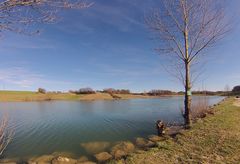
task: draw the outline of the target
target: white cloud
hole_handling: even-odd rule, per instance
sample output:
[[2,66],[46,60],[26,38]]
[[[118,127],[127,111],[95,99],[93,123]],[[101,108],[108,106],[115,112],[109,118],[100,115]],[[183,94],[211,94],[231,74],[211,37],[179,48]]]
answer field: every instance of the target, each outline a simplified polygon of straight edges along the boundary
[[43,75],[39,73],[34,72],[22,67],[11,67],[13,68],[8,68],[0,69],[0,84],[1,84],[8,87],[3,89],[16,89],[14,88],[21,89],[31,89],[29,90],[35,89],[38,87],[54,86],[69,85],[73,83],[66,81],[59,81],[50,79]]

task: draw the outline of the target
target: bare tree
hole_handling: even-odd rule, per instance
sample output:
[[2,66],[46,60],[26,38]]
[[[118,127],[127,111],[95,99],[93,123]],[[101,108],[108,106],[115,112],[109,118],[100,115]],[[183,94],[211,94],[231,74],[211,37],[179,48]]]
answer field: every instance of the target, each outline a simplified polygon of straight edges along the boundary
[[38,30],[31,31],[29,27],[35,25],[39,23],[53,23],[57,21],[58,15],[57,15],[60,10],[65,9],[81,9],[89,7],[93,4],[92,3],[88,3],[81,0],[4,0],[0,2],[0,31],[11,31],[19,33],[30,34],[32,34],[38,32]]
[[12,139],[13,135],[13,130],[9,128],[8,127],[8,115],[4,114],[6,115],[3,115],[0,126],[0,156],[2,155],[5,150]]
[[165,54],[163,57],[173,69],[172,74],[181,81],[185,88],[185,102],[184,113],[185,123],[189,128],[191,125],[191,91],[192,85],[195,79],[192,75],[199,70],[195,70],[191,67],[195,64],[198,64],[203,55],[207,54],[206,50],[216,44],[224,35],[227,31],[227,26],[224,10],[220,1],[208,0],[161,0],[160,9],[157,10],[153,9],[152,13],[146,17],[146,23],[151,30],[157,35],[155,35],[160,41],[160,47],[156,49],[160,54]]
[[226,85],[224,89],[225,93],[226,96],[230,96],[231,89],[229,85]]

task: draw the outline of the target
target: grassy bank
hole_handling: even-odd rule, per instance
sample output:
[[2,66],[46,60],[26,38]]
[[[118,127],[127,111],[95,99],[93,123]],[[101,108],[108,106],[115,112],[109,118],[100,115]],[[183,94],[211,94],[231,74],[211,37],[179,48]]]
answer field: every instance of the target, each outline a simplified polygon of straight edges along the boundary
[[184,131],[175,138],[171,138],[164,141],[158,143],[158,147],[145,152],[140,152],[132,155],[126,159],[126,163],[140,164],[173,163],[240,163],[240,107],[232,104],[236,104],[236,100],[232,98],[222,103],[214,109],[216,114],[210,115],[194,124],[191,130]]
[[[0,91],[0,102],[18,102],[37,101],[41,101],[60,100],[114,100],[114,99],[110,94],[106,93],[98,93],[98,92],[94,94],[82,94],[62,93],[49,93],[43,94],[35,92],[21,91]],[[132,94],[117,94],[117,96],[121,99],[125,99],[144,98],[153,98],[153,96],[134,95]]]

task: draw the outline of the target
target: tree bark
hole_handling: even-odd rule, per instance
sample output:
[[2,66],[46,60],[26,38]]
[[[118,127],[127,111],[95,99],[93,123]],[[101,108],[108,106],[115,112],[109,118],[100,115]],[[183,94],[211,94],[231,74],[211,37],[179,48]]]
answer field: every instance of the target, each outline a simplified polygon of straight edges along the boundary
[[185,123],[186,127],[191,127],[192,122],[191,121],[191,90],[190,75],[190,63],[186,62],[185,64],[186,74],[185,95],[185,115],[184,113]]
[[184,112],[185,124],[187,128],[190,128],[191,126],[191,89],[190,72],[190,67],[189,50],[189,41],[188,20],[188,15],[186,9],[186,2],[187,1],[183,0],[184,19],[185,27],[184,31],[185,53],[185,87],[185,114]]

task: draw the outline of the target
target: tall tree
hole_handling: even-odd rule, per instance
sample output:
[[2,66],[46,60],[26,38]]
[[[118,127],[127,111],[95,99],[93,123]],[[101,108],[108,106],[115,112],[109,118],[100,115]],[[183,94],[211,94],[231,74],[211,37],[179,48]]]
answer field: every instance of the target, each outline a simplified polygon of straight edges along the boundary
[[159,5],[159,9],[153,9],[150,14],[146,17],[146,23],[151,30],[157,35],[155,35],[160,41],[160,47],[156,49],[161,55],[165,53],[165,59],[169,61],[174,71],[173,74],[183,83],[185,90],[184,113],[185,123],[189,128],[191,125],[191,91],[193,80],[193,71],[192,66],[198,62],[204,54],[210,54],[205,51],[214,45],[223,37],[227,30],[226,15],[225,15],[223,6],[220,1],[208,0],[160,0],[161,5]]

